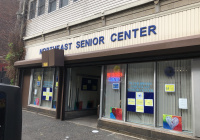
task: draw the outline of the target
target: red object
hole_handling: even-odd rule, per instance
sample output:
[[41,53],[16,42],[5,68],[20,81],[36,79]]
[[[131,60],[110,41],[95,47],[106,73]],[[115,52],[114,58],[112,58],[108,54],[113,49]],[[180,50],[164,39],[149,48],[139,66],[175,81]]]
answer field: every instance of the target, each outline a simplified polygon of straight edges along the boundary
[[123,76],[122,72],[115,72],[113,73],[107,73],[107,78],[114,77],[122,77]]
[[122,120],[122,109],[120,108],[112,108],[112,112],[116,119],[118,120]]
[[114,108],[112,108],[112,112],[116,118],[116,109]]
[[39,105],[39,98],[37,98],[35,99],[36,105]]
[[118,120],[122,120],[122,109],[118,108],[116,108],[116,119]]
[[173,128],[175,129],[172,130],[181,131],[182,133],[182,117],[180,116],[172,116],[172,118],[175,117],[179,119],[179,122],[177,126]]
[[79,110],[82,110],[82,106],[83,102],[81,100],[79,103]]

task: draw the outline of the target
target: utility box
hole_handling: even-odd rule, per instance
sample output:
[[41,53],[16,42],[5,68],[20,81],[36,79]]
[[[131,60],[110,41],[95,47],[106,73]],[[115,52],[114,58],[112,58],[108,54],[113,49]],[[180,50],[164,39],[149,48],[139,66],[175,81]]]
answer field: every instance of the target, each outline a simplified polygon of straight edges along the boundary
[[57,49],[53,49],[48,51],[43,51],[42,54],[42,67],[51,67],[64,66],[64,50]]
[[22,124],[22,106],[21,99],[20,88],[16,86],[4,85],[6,84],[0,84],[0,140],[21,140]]

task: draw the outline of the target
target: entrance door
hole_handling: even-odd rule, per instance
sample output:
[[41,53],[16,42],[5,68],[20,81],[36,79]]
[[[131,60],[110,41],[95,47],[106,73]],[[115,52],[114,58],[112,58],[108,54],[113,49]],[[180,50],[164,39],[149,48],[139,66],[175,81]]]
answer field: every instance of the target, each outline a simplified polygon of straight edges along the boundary
[[66,113],[65,114],[65,118],[68,119],[84,116],[97,115],[98,106],[100,103],[100,93],[101,73],[101,66],[89,66],[87,67],[81,67],[69,68],[67,69],[67,73],[66,92],[67,97],[66,95],[65,109]]
[[23,77],[23,84],[21,85],[23,85],[22,89],[23,87],[22,92],[22,108],[27,108],[28,102],[29,90],[30,84],[31,70],[24,70]]

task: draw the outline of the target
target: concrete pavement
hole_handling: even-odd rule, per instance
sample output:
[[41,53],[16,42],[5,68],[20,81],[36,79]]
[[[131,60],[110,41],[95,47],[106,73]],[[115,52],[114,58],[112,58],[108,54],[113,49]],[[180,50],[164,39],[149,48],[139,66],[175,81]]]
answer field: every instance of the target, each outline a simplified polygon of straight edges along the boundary
[[[89,119],[87,118],[80,118],[67,121],[63,121],[57,120],[53,118],[35,113],[26,111],[23,111],[22,135],[22,140],[138,140],[139,138],[122,135],[114,132],[98,129],[96,127],[96,120],[97,118],[95,116],[91,117],[90,123],[85,122],[84,119]],[[94,133],[91,131],[96,130],[100,131],[98,133]]]

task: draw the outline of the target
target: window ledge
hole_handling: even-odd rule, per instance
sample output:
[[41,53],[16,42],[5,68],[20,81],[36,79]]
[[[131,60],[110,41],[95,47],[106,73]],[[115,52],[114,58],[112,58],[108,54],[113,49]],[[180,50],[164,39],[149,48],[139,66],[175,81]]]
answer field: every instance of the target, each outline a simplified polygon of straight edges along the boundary
[[29,107],[41,109],[52,111],[56,111],[56,109],[46,107],[34,105],[31,104],[27,106]]

